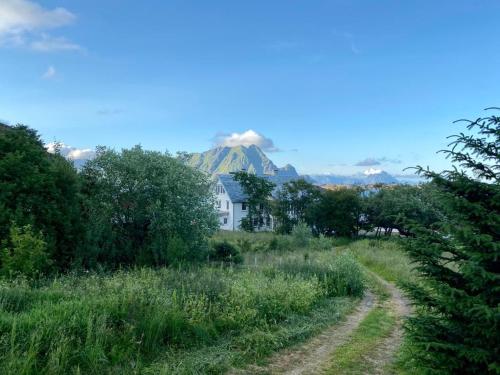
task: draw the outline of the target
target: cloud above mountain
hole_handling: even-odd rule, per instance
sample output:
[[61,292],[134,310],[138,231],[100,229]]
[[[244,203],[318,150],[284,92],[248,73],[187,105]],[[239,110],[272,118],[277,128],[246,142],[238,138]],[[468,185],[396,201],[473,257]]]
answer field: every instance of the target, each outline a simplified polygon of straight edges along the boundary
[[214,146],[219,147],[225,147],[246,146],[255,145],[262,149],[263,151],[268,152],[277,152],[282,151],[275,146],[273,140],[262,135],[253,130],[250,129],[246,131],[241,133],[235,132],[230,134],[224,133],[218,133],[214,138]]
[[60,50],[81,50],[80,46],[60,36],[53,36],[46,31],[71,24],[75,21],[76,16],[65,8],[58,7],[53,9],[46,9],[34,1],[24,0],[0,0],[0,46],[15,47],[23,47],[38,51],[45,52]]
[[401,160],[397,159],[393,159],[385,157],[376,158],[370,157],[367,158],[362,160],[353,165],[355,166],[370,167],[379,165],[391,163],[392,164],[400,164]]
[[45,146],[48,152],[53,153],[59,152],[63,156],[71,160],[87,160],[91,159],[95,157],[95,151],[91,149],[81,149],[67,145],[63,143],[58,143],[54,142],[48,144]]

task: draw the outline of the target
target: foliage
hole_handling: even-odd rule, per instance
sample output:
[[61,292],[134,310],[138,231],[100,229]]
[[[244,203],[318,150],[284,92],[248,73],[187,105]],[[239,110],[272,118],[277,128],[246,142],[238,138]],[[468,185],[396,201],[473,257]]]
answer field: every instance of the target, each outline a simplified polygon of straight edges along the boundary
[[317,203],[312,206],[308,215],[308,221],[313,227],[318,234],[322,234],[328,236],[352,236],[358,233],[361,220],[361,201],[360,192],[356,189],[346,189],[332,191],[328,190],[322,193]]
[[10,231],[10,241],[11,247],[0,249],[0,273],[4,275],[12,277],[18,275],[23,275],[30,278],[34,278],[46,274],[52,262],[47,251],[47,245],[40,233],[33,233],[32,227],[29,224],[22,228],[12,225]]
[[500,344],[498,307],[500,303],[500,246],[500,153],[500,117],[491,116],[468,122],[469,134],[459,134],[451,144],[452,148],[446,152],[453,162],[458,164],[456,169],[439,174],[420,168],[419,172],[426,177],[432,179],[440,194],[445,219],[440,220],[431,226],[414,223],[411,229],[415,236],[408,244],[408,252],[427,281],[426,285],[408,285],[407,289],[414,301],[419,307],[408,322],[407,331],[413,346],[417,349],[413,354],[415,361],[431,373],[500,373]]
[[203,250],[207,248],[206,239],[217,229],[217,222],[210,182],[202,173],[184,165],[168,154],[143,150],[139,145],[131,149],[125,149],[119,152],[104,148],[98,149],[97,157],[87,163],[81,173],[84,181],[85,205],[85,212],[90,228],[87,239],[88,245],[86,253],[81,256],[84,264],[104,263],[112,266],[138,264],[160,265],[183,259],[194,260],[204,258]]
[[271,207],[270,199],[274,187],[273,183],[254,174],[243,171],[233,173],[234,179],[240,183],[244,192],[248,196],[247,207],[247,216],[241,220],[241,228],[247,231],[252,232],[263,227],[270,221]]
[[[275,350],[307,337],[330,322],[338,320],[353,303],[345,299],[329,300],[327,294],[335,288],[326,284],[314,273],[299,273],[276,269],[272,274],[268,271],[273,263],[267,262],[264,269],[257,267],[249,271],[243,268],[195,267],[152,269],[148,268],[101,274],[69,275],[31,285],[21,280],[0,281],[0,373],[8,374],[129,373],[161,373],[167,371],[186,373],[206,372],[207,367],[220,373],[238,357],[240,361],[254,361]],[[334,270],[339,267],[331,254],[320,263],[326,268],[331,263]],[[341,287],[337,292],[349,296],[355,291]],[[347,269],[342,274],[350,275]]]
[[43,239],[46,243],[49,256],[58,270],[65,270],[69,268],[82,241],[82,234],[84,230],[81,220],[79,189],[79,179],[76,171],[72,165],[60,155],[47,153],[37,132],[23,125],[19,125],[0,131],[0,241],[8,239],[11,225],[14,221],[20,228],[30,224],[35,233],[42,232]]
[[378,236],[383,229],[385,235],[390,235],[394,228],[398,230],[400,234],[408,236],[412,235],[410,228],[412,222],[417,222],[427,226],[431,225],[442,217],[442,213],[440,207],[439,195],[433,183],[427,183],[416,186],[401,185],[395,186],[383,186],[376,192],[367,196],[364,201],[365,211],[367,220],[370,226],[377,228],[376,235]]
[[307,218],[307,213],[310,208],[319,198],[320,193],[319,189],[315,186],[302,179],[286,182],[278,191],[276,199],[273,203],[273,216],[275,219],[277,232],[283,234],[289,234],[295,226],[301,222],[305,222]]
[[237,247],[226,241],[222,241],[220,242],[216,241],[211,243],[210,260],[215,261],[236,263],[238,264],[243,262],[243,258],[240,253]]
[[[363,295],[365,288],[365,284],[363,274],[361,268],[354,258],[352,254],[348,252],[344,252],[335,258],[333,262],[324,263],[319,259],[311,260],[309,256],[305,256],[303,260],[296,259],[287,261],[279,265],[278,270],[290,275],[298,275],[309,278],[316,277],[319,281],[328,296],[354,296],[359,297]],[[269,270],[271,273],[276,271]]]
[[303,222],[300,222],[294,226],[292,230],[292,236],[294,243],[296,247],[307,247],[309,244],[313,236],[311,230],[307,224]]
[[417,274],[407,254],[404,250],[402,246],[398,241],[393,240],[363,239],[352,244],[348,247],[353,253],[358,261],[366,267],[387,281],[399,284],[410,282],[417,282]]

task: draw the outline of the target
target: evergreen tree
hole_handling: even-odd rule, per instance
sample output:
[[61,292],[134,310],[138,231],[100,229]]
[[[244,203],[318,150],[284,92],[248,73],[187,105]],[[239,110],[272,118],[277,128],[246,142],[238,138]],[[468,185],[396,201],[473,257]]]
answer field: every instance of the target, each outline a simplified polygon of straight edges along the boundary
[[409,320],[406,326],[409,337],[417,349],[413,356],[416,362],[430,373],[472,373],[477,374],[500,373],[500,218],[500,118],[495,115],[468,122],[468,132],[454,136],[449,150],[444,151],[455,165],[455,170],[438,173],[418,168],[422,175],[433,180],[433,184],[438,188],[442,203],[442,218],[434,223],[425,225],[413,223],[411,230],[415,237],[408,242],[408,250],[424,280],[421,285],[406,285],[407,289],[416,306],[415,314]]

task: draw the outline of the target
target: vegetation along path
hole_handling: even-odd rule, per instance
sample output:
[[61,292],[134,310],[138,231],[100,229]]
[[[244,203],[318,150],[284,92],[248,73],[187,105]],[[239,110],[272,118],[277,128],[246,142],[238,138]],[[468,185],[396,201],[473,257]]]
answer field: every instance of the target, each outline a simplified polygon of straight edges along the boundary
[[320,374],[380,374],[389,373],[396,352],[402,342],[402,319],[411,312],[408,303],[398,288],[372,273],[373,280],[377,285],[373,292],[368,292],[353,313],[347,317],[344,322],[334,325],[304,344],[297,347],[282,351],[271,357],[266,366],[252,366],[242,371],[233,372],[236,374],[284,374],[297,375]]

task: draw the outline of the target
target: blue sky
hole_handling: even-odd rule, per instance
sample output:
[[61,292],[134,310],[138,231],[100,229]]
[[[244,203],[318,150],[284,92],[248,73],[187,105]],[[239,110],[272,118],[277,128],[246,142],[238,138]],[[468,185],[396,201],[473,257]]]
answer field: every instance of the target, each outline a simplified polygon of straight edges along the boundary
[[274,1],[66,0],[0,0],[0,119],[12,124],[20,122],[36,128],[47,142],[55,140],[82,149],[102,145],[120,148],[140,144],[149,149],[176,151],[203,151],[215,145],[254,142],[263,146],[277,165],[292,163],[303,173],[355,173],[371,167],[399,174],[404,167],[420,164],[439,169],[447,167],[447,162],[434,152],[446,146],[446,137],[458,128],[450,123],[457,118],[480,116],[485,107],[500,105],[500,1],[490,1],[352,1],[278,0]]

